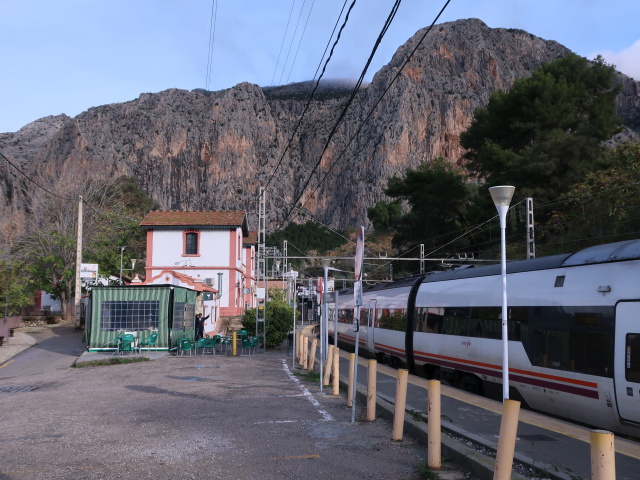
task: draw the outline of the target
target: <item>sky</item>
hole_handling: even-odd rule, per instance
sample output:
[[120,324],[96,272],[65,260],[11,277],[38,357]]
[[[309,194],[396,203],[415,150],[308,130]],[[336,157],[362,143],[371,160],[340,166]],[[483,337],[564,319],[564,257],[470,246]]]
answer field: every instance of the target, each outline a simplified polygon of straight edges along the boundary
[[[285,84],[314,78],[345,0],[0,0],[0,132],[13,132],[42,117],[64,113],[73,117],[94,106],[130,101],[147,92],[157,92],[172,88],[221,90],[245,81],[264,86]],[[640,81],[640,0],[451,0],[437,24],[464,18],[479,18],[490,27],[518,28],[548,40],[555,40],[580,55],[591,59],[600,54],[620,71]],[[353,8],[324,77],[358,79],[392,7],[394,0],[358,0]],[[389,61],[396,50],[420,29],[431,24],[447,0],[403,0],[364,79],[369,81],[377,71]],[[212,15],[216,25],[212,36]],[[347,0],[347,10],[353,0]]]

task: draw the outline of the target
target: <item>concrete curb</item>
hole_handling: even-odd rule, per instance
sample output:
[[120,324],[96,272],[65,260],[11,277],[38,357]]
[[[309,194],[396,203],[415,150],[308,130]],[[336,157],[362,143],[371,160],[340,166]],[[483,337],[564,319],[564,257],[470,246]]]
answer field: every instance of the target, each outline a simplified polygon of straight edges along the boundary
[[[448,436],[445,428],[442,428],[441,447],[442,457],[470,471],[474,477],[480,480],[492,480],[494,473],[494,459],[486,456]],[[415,421],[408,412],[405,416],[404,433],[425,446],[428,444],[426,423]],[[395,405],[378,396],[377,400],[376,416],[393,423]],[[366,406],[366,389],[356,388],[357,402],[361,405]],[[512,471],[511,480],[528,480],[527,477],[522,476]],[[348,389],[348,379],[341,376],[340,382],[343,387]]]
[[36,344],[38,342],[32,336],[22,330],[32,327],[20,327],[20,329],[14,329],[14,335],[7,340],[5,342],[0,348],[0,366],[11,360],[16,355]]

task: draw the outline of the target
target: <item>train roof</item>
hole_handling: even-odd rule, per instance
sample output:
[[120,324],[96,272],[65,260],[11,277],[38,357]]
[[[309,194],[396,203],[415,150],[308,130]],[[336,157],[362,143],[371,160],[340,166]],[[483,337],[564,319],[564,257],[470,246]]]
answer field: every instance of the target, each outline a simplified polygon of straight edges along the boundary
[[[507,263],[507,273],[518,273],[581,265],[607,263],[627,260],[640,259],[640,239],[632,240],[590,247],[572,254],[563,254],[527,260],[520,260]],[[453,270],[429,274],[423,281],[423,283],[496,275],[501,275],[501,264],[495,264],[486,266],[461,268]]]
[[[591,264],[597,264],[640,259],[640,239],[637,239],[590,247],[574,253],[556,255],[527,260],[512,261],[507,263],[507,273],[518,273]],[[481,266],[466,265],[457,269],[403,278],[392,282],[379,283],[371,286],[363,285],[363,292],[390,289],[413,285],[419,277],[424,277],[421,282],[425,283],[497,275],[501,275],[501,264],[496,264]],[[339,290],[340,295],[353,294],[353,288]]]

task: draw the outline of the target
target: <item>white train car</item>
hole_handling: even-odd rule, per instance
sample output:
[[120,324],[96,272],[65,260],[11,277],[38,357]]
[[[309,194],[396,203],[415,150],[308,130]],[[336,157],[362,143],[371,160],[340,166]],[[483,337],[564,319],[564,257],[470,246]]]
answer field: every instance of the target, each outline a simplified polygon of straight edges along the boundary
[[[616,432],[640,437],[640,272],[640,239],[588,248],[577,253],[509,263],[507,269],[510,398],[520,400],[533,409]],[[364,292],[360,320],[360,347],[378,356],[405,363],[411,370],[422,369],[429,378],[437,378],[463,388],[500,398],[502,390],[502,352],[501,319],[502,283],[499,264],[435,273],[377,286]],[[354,344],[352,296],[342,294],[338,314],[338,336],[341,341]]]

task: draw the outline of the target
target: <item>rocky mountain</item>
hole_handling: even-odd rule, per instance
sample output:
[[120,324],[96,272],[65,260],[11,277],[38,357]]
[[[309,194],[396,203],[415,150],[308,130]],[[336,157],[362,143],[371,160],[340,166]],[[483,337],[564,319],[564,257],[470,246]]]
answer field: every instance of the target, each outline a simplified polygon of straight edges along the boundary
[[[305,112],[312,82],[265,88],[246,83],[221,91],[171,89],[158,93],[145,93],[133,101],[94,107],[72,119],[64,115],[39,119],[16,132],[0,134],[0,150],[30,176],[46,173],[50,178],[65,172],[83,178],[94,175],[135,176],[147,193],[165,209],[179,210],[246,209],[250,215],[250,228],[256,228],[259,185],[268,185],[268,227],[272,228],[284,222],[301,220],[296,211],[287,216],[299,196],[298,204],[324,223],[340,228],[367,224],[366,209],[382,199],[387,178],[440,155],[456,163],[463,153],[458,137],[470,124],[474,108],[485,105],[494,89],[508,89],[516,78],[527,76],[540,65],[569,53],[568,49],[553,41],[544,40],[521,30],[488,28],[481,20],[467,19],[438,25],[420,42],[426,30],[421,30],[399,48],[389,64],[376,73],[371,83],[361,87],[328,144],[327,140],[351,94],[351,82],[323,82]],[[6,239],[25,228],[22,194],[34,188],[5,161],[0,164],[0,208],[3,212],[0,233]],[[626,135],[640,135],[640,84],[621,74],[617,75],[624,88],[619,98],[619,113],[627,128]]]

